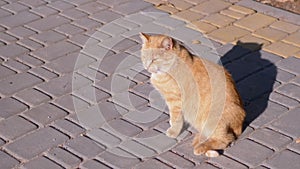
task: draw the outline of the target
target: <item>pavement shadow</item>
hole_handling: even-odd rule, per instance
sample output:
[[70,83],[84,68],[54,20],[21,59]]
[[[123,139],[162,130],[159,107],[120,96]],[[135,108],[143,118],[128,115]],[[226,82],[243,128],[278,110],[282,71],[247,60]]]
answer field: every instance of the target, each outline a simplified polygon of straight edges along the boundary
[[244,125],[244,129],[254,120],[261,114],[262,114],[267,107],[270,93],[272,92],[276,77],[277,73],[277,68],[273,63],[266,59],[262,58],[262,53],[260,52],[262,45],[257,43],[246,43],[238,42],[235,46],[221,57],[221,61],[224,67],[231,73],[244,104],[247,113]]

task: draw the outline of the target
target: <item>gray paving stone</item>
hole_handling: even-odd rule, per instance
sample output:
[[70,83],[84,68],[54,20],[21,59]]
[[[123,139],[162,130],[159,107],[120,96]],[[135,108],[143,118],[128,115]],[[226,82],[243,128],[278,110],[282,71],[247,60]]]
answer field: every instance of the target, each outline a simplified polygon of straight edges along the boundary
[[254,131],[249,137],[251,139],[255,140],[255,141],[267,146],[268,147],[272,148],[273,150],[278,151],[285,147],[288,144],[292,142],[292,139],[281,134],[272,130],[267,129],[263,128],[264,129],[259,129]]
[[65,133],[71,136],[71,137],[75,137],[84,132],[86,131],[81,127],[74,123],[68,120],[64,119],[59,119],[55,121],[52,125],[56,128]]
[[13,140],[23,135],[36,129],[37,129],[37,126],[34,124],[19,116],[14,116],[12,117],[11,117],[1,121],[0,124],[0,135],[9,140]]
[[148,169],[171,169],[172,167],[165,164],[156,159],[152,158],[148,160],[141,163],[134,167],[136,169],[143,169],[147,168]]
[[276,92],[272,92],[270,95],[270,100],[271,100],[279,104],[281,104],[285,106],[290,108],[294,108],[300,104],[300,102],[296,100],[286,96],[278,93]]
[[43,6],[39,6],[32,9],[31,11],[36,14],[45,18],[51,15],[54,15],[59,13],[59,11],[45,5],[41,5]]
[[289,83],[287,84],[286,84],[282,86],[277,89],[278,92],[290,97],[291,97],[295,99],[300,100],[300,86],[290,83]]
[[149,81],[150,78],[147,76],[141,73],[135,71],[131,69],[125,69],[127,70],[123,70],[119,72],[120,75],[129,79],[136,82],[136,83],[141,84],[145,83],[145,82]]
[[92,15],[91,14],[91,18],[102,23],[108,23],[121,17],[123,16],[119,14],[110,10],[104,10],[99,12],[98,12]]
[[44,83],[38,86],[38,88],[42,91],[47,93],[52,96],[58,97],[69,93],[73,90],[75,90],[84,86],[93,83],[90,80],[78,74],[73,74],[75,75],[69,74],[62,76],[51,80],[51,81]]
[[1,98],[0,100],[0,104],[1,110],[0,117],[5,118],[7,118],[14,115],[22,112],[26,110],[27,108],[28,107],[19,101],[13,98]]
[[277,169],[284,168],[288,169],[292,169],[299,168],[300,167],[300,163],[299,159],[300,155],[295,153],[288,150],[285,150],[277,154],[266,162],[269,167]]
[[9,16],[13,14],[12,13],[6,10],[2,9],[0,9],[0,16],[3,17]]
[[147,83],[139,85],[138,85],[133,88],[132,90],[133,92],[146,98],[150,96],[151,92],[153,92],[155,89],[151,84]]
[[132,111],[124,115],[123,118],[133,123],[143,127],[149,128],[154,126],[163,120],[164,120],[166,119],[166,115],[162,112],[150,107],[147,107]]
[[32,35],[36,34],[36,32],[27,28],[26,28],[23,26],[17,26],[19,27],[15,27],[11,29],[7,30],[8,33],[16,37],[21,38],[27,37]]
[[8,68],[2,65],[0,65],[0,79],[2,79],[6,77],[12,75],[17,73],[11,69]]
[[70,95],[66,95],[59,98],[54,101],[54,105],[55,104],[64,109],[68,111],[69,112],[73,112],[74,114],[75,110],[74,104],[76,104],[76,110],[79,111],[84,109],[88,107],[89,105],[90,104],[85,101],[79,98],[69,94]]
[[89,160],[87,161],[82,165],[84,169],[101,169],[99,168],[104,169],[111,169],[111,167],[109,167],[106,165],[98,161],[94,160]]
[[116,1],[104,0],[99,0],[99,3],[103,4],[107,6],[112,7],[116,5],[122,4],[123,3],[129,1],[129,0],[120,1]]
[[103,145],[98,144],[94,141],[86,137],[81,136],[67,142],[65,145],[68,151],[69,150],[74,151],[79,154],[80,154],[80,156],[87,158],[91,158],[99,154],[104,151],[105,147],[101,146]]
[[282,60],[276,64],[279,68],[287,71],[297,75],[298,74],[300,74],[300,71],[297,66],[298,65],[300,64],[300,59],[293,57],[289,57],[287,58]]
[[65,41],[61,41],[61,42],[56,43],[50,46],[43,48],[40,49],[33,52],[33,55],[43,60],[50,61],[51,61],[61,56],[67,55],[74,52],[79,51],[81,48],[75,45]]
[[73,94],[82,99],[92,104],[95,104],[100,102],[101,101],[108,99],[110,96],[111,95],[101,90],[91,86],[86,86],[82,88],[73,92]]
[[[135,110],[142,106],[145,106],[148,102],[148,100],[146,99],[129,92],[123,92],[112,96],[112,98],[111,98],[113,102],[124,107],[129,110]],[[138,120],[136,119],[130,119],[133,120]]]
[[27,48],[31,50],[32,51],[39,49],[43,47],[43,45],[32,40],[28,38],[23,38],[25,39],[20,40],[17,42],[18,44]]
[[293,143],[290,144],[286,147],[289,149],[293,151],[298,153],[299,155],[300,153],[300,144],[298,143],[294,140]]
[[76,8],[72,8],[72,9],[62,11],[61,14],[62,15],[70,19],[74,20],[78,20],[80,18],[85,17],[89,14],[85,13],[90,11],[80,11],[80,10]]
[[[295,76],[295,75],[280,69],[277,69],[277,73],[276,78],[277,81],[281,82],[285,83],[283,82],[288,82],[294,78]],[[265,73],[270,75],[273,73],[270,73],[274,70],[270,70],[274,68],[269,68],[269,69],[265,71]]]
[[291,110],[279,117],[276,121],[272,122],[271,127],[282,132],[287,135],[291,136],[291,137],[295,138],[299,137],[300,126],[298,125],[299,113],[300,108],[299,107]]
[[78,34],[79,34],[85,31],[85,30],[79,27],[72,24],[67,23],[67,24],[62,25],[56,28],[55,30],[63,34],[68,36],[72,36]]
[[24,25],[25,24],[29,23],[35,20],[40,19],[40,17],[28,11],[24,11],[19,13],[18,13],[14,15],[9,15],[11,16],[4,17],[0,19],[1,24],[8,28],[11,28]]
[[106,79],[106,75],[103,73],[92,68],[88,67],[82,67],[84,68],[80,68],[78,71],[78,73],[86,77],[95,82],[99,81],[104,80],[105,77]]
[[68,137],[54,129],[49,127],[44,128],[40,129],[33,133],[31,133],[5,146],[5,148],[12,152],[16,154],[20,157],[28,160],[34,157],[52,147],[61,144],[66,141]]
[[[97,60],[81,53],[80,54],[76,53],[73,53],[71,54],[60,57],[45,65],[45,67],[49,68],[49,69],[59,73],[62,74],[64,74],[72,72],[76,70],[81,67],[85,66]],[[67,63],[69,64],[66,64]]]
[[168,152],[161,154],[157,157],[160,160],[166,163],[167,164],[168,164],[177,168],[191,168],[195,166],[195,164],[193,162],[189,161],[186,159],[176,154],[169,151]]
[[[88,129],[100,128],[106,121],[106,120],[97,104],[91,107],[89,107],[86,109],[80,110],[82,111],[77,111],[76,114],[81,126],[82,126]],[[77,106],[78,105],[74,106],[77,107]]]
[[25,164],[24,163],[24,168],[27,169],[34,169],[43,168],[60,169],[64,169],[63,167],[52,161],[45,157],[40,157],[36,158],[32,160]]
[[192,142],[192,138],[185,140],[181,142],[177,145],[176,146],[176,147],[172,149],[172,151],[181,156],[192,161],[196,164],[199,164],[207,160],[205,156],[198,156],[194,155],[193,151]]
[[56,27],[63,24],[70,22],[70,20],[66,19],[66,18],[59,15],[53,15],[46,17],[42,19],[32,22],[27,25],[28,26],[33,29],[37,31],[46,31]]
[[[273,151],[270,149],[247,139],[240,141],[233,146],[227,149],[226,148],[225,154],[231,157],[248,166],[253,167],[258,165],[262,162],[267,158],[273,154]],[[251,153],[249,153],[249,150],[251,150]]]
[[42,82],[43,81],[39,78],[28,73],[21,73],[9,77],[4,80],[0,81],[0,85],[4,87],[1,87],[0,92],[5,95],[10,95],[17,92],[21,90],[37,84]]
[[130,14],[138,12],[148,7],[153,6],[151,5],[153,4],[142,1],[137,0],[134,0],[130,1],[120,4],[112,6],[114,7],[111,9],[119,13],[126,15],[130,15]]
[[87,3],[88,1],[92,1],[90,0],[65,0],[71,4],[73,4],[77,6]]
[[140,160],[136,157],[135,157],[127,152],[119,148],[116,148],[109,151],[106,151],[99,156],[99,158],[103,159],[104,162],[109,163],[110,166],[112,166],[112,168],[131,168],[140,162]]
[[30,36],[30,38],[36,41],[45,45],[46,44],[50,44],[66,39],[66,36],[56,32],[52,30],[48,30],[50,31],[45,31],[38,34],[37,34]]
[[74,21],[73,20],[73,24],[78,26],[82,28],[87,30],[91,30],[99,28],[103,25],[100,21],[97,21],[90,18],[85,17]]
[[104,145],[109,148],[112,148],[120,144],[121,143],[121,139],[118,138],[110,133],[107,132],[102,129],[94,129],[90,131],[87,133],[87,137],[88,136],[94,140]]
[[208,163],[201,163],[203,164],[198,165],[192,169],[218,169],[218,168]]
[[153,21],[154,21],[154,19],[145,15],[143,15],[140,13],[135,13],[137,14],[133,14],[129,16],[128,16],[125,18],[123,19],[128,20],[135,23],[139,25],[143,25],[147,23],[149,23]]
[[[250,103],[250,105],[246,107],[246,110],[249,115],[248,120],[245,120],[252,123],[250,125],[255,128],[258,128],[264,126],[269,123],[273,120],[280,116],[282,114],[288,111],[288,108],[285,107],[270,101],[266,102],[265,101],[266,98],[260,98]],[[260,115],[258,114],[258,115],[255,113],[261,113]],[[255,116],[251,116],[252,113]]]
[[[133,41],[128,39],[125,39],[121,41],[114,45],[112,49],[113,50],[117,52],[121,52],[135,45],[137,45],[137,43]],[[127,57],[126,59],[128,59]]]
[[210,158],[208,162],[212,164],[217,167],[223,168],[238,169],[247,169],[248,167],[227,157],[222,155],[216,158]]
[[80,9],[82,11],[86,12],[91,15],[92,14],[96,13],[103,10],[107,9],[108,7],[98,2],[89,2],[84,4],[83,4],[79,6],[78,5],[78,9]]
[[1,147],[6,143],[5,140],[4,141],[1,137],[0,140],[0,147]]
[[120,147],[125,150],[143,159],[146,158],[154,156],[157,153],[154,150],[150,149],[147,147],[137,142],[130,140],[126,141],[125,141],[121,143]]
[[16,39],[15,37],[4,32],[1,32],[0,35],[0,39],[1,41],[7,43],[5,44],[9,44],[17,41],[17,37]]
[[81,159],[73,154],[67,151],[62,148],[58,148],[56,147],[52,149],[47,153],[48,158],[50,158],[54,161],[61,164],[62,165],[67,167],[68,168],[72,168],[77,166],[81,163]]
[[297,76],[292,82],[300,86],[300,76]]
[[117,118],[127,113],[129,111],[127,110],[126,109],[119,106],[111,102],[103,102],[98,104],[99,109],[107,122]]
[[125,18],[120,18],[118,19],[113,21],[112,23],[116,24],[128,29],[129,30],[139,27],[137,26],[140,26],[130,21],[123,19]]
[[[36,107],[25,112],[24,113],[25,116],[31,119],[32,119],[39,124],[46,126],[47,124],[51,123],[51,122],[64,117],[68,115],[68,113],[52,104],[46,103],[40,106]],[[42,112],[44,113],[41,113]]]
[[[92,44],[94,45],[85,46],[82,50],[81,52],[82,52],[87,55],[92,57],[100,61],[105,57],[103,56],[110,56],[115,53],[109,52],[111,51],[107,49],[96,44]],[[98,70],[99,63],[98,61],[95,69]]]
[[48,5],[53,8],[54,8],[60,11],[66,10],[72,8],[76,7],[75,6],[69,3],[62,1],[54,1],[48,4]]
[[33,7],[35,7],[40,6],[45,4],[47,3],[43,1],[31,0],[22,0],[18,2],[28,6]]
[[70,42],[75,44],[82,48],[84,48],[87,44],[88,46],[87,42],[92,42],[96,44],[100,42],[99,41],[93,38],[89,37],[89,35],[81,34],[77,34],[73,36],[68,39]]
[[4,62],[4,66],[5,65],[13,70],[15,70],[17,72],[24,72],[30,69],[30,67],[14,59],[9,59],[8,61]]
[[19,161],[10,155],[8,155],[8,154],[1,150],[0,153],[0,162],[1,168],[6,169],[10,169],[14,167],[20,163]]
[[157,152],[160,153],[162,153],[170,149],[176,145],[177,143],[176,139],[170,138],[163,133],[159,133],[159,132],[155,135],[150,137],[140,138],[136,138],[135,140],[143,144],[144,145],[153,149]]
[[108,23],[110,24],[107,24],[101,27],[100,30],[101,31],[112,36],[118,35],[123,33],[123,32],[127,31],[127,29],[118,25],[117,25],[113,23]]
[[[103,32],[99,31],[96,31],[91,34],[93,35],[89,35],[92,37],[100,41],[103,41],[109,38],[111,38],[111,36]],[[90,39],[89,40],[90,42]]]
[[0,56],[7,59],[12,58],[16,58],[16,57],[29,52],[29,50],[16,44],[8,44],[10,45],[1,46],[0,49]]
[[154,23],[156,23],[163,26],[169,27],[170,29],[174,29],[175,27],[180,26],[185,24],[186,23],[180,20],[175,19],[168,16],[165,17],[162,17],[155,20]]
[[114,76],[110,76],[103,80],[98,82],[95,82],[95,86],[113,95],[117,93],[128,90],[129,89],[136,84],[134,82],[127,79],[119,75],[112,75]]
[[142,129],[124,120],[116,119],[117,120],[113,120],[103,127],[107,132],[111,133],[120,138],[129,137],[133,137],[142,132]]
[[54,78],[56,78],[59,76],[55,73],[54,72],[42,67],[36,67],[38,68],[34,68],[30,70],[29,71],[29,72],[35,75],[40,78],[41,78],[46,81],[48,81]]
[[12,2],[14,3],[10,3],[2,6],[2,8],[6,9],[14,13],[18,13],[22,11],[28,10],[29,9],[28,7],[21,4],[17,2]]

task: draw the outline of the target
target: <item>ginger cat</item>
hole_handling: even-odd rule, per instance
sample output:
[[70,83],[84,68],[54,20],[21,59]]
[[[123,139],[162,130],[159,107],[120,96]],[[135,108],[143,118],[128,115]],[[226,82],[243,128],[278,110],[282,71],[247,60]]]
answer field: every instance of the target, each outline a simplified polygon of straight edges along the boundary
[[220,150],[224,149],[241,134],[243,122],[245,117],[245,113],[242,102],[236,88],[231,76],[223,67],[199,57],[191,55],[186,48],[170,37],[163,35],[151,35],[140,33],[140,36],[143,42],[141,53],[141,59],[145,68],[151,73],[151,82],[154,86],[163,96],[169,108],[170,120],[169,122],[171,127],[167,130],[167,136],[175,138],[180,134],[185,120],[199,132],[196,134],[193,141],[194,153],[196,155],[205,154],[210,157],[214,157],[219,155],[216,150]]

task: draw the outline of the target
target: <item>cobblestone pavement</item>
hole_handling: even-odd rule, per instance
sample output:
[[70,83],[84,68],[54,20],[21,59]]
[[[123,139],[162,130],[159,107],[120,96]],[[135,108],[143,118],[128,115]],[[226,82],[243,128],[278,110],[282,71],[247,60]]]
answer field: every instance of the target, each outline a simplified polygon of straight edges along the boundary
[[[232,169],[253,168],[264,168],[293,169],[300,168],[300,144],[296,141],[300,136],[300,68],[300,16],[270,7],[248,0],[232,0],[228,1],[218,0],[171,0],[167,3],[159,0],[63,0],[0,0],[0,63],[0,169],[19,168],[37,169],[44,168],[97,168],[201,168],[205,169],[226,168]],[[140,40],[137,34],[142,31],[149,33],[162,33],[167,34],[182,42],[193,52],[212,61],[222,63],[232,74],[247,110],[245,129],[241,137],[218,158],[208,158],[204,156],[194,156],[191,145],[194,130],[187,126],[177,139],[168,138],[164,133],[168,127],[168,111],[162,98],[149,83],[149,74],[143,69],[139,58]]]

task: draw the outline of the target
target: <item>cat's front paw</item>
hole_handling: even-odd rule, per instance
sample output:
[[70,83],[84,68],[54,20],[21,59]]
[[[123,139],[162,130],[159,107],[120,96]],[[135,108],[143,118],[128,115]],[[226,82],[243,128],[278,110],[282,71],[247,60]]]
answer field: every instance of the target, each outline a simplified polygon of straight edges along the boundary
[[166,132],[166,134],[168,137],[175,138],[180,134],[180,131],[177,131],[170,127]]

